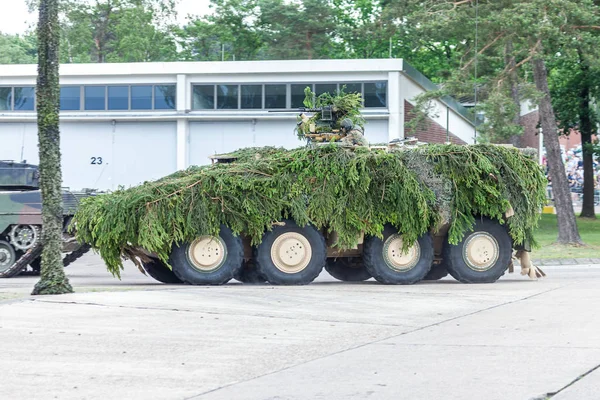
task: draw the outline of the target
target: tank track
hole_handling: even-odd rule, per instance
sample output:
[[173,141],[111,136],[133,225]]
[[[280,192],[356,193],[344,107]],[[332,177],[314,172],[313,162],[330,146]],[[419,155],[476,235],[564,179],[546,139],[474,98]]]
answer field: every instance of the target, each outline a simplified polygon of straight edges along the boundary
[[10,278],[17,275],[27,268],[30,263],[42,254],[43,245],[39,241],[14,263],[11,267],[4,271],[0,273],[0,278]]
[[[30,249],[22,256],[8,269],[0,273],[0,278],[10,278],[20,274],[26,276],[35,276],[40,274],[36,271],[25,271],[29,264],[42,254],[43,247],[39,241],[34,247]],[[63,266],[66,267],[80,258],[90,250],[92,246],[85,244],[78,249],[66,255],[63,259]]]
[[85,254],[91,249],[91,246],[87,244],[83,244],[80,248],[70,253],[63,258],[63,263],[64,267],[66,267],[75,261],[80,258]]

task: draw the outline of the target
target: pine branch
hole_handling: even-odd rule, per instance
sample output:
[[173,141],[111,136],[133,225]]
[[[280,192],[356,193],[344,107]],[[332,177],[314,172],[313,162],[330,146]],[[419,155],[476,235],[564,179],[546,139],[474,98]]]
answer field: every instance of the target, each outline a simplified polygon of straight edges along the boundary
[[481,50],[477,52],[476,56],[471,59],[466,65],[461,68],[461,70],[465,70],[466,69],[476,60],[477,56],[481,55],[482,54],[489,48],[505,35],[505,32],[501,32],[500,34],[496,36],[493,40],[484,46]]

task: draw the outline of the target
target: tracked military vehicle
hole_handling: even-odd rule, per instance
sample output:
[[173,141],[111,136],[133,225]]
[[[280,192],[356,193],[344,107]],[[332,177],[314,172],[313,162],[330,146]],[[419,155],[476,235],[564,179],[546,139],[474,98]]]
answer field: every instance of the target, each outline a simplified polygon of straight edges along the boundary
[[[42,206],[41,191],[39,187],[39,170],[37,166],[25,163],[18,163],[11,161],[0,161],[0,278],[9,278],[27,271],[31,274],[39,274],[41,263],[42,244],[41,240],[42,224]],[[65,266],[74,261],[89,250],[89,246],[78,243],[73,236],[69,234],[67,229],[76,210],[81,198],[90,195],[86,193],[76,193],[63,189],[63,252],[67,254],[63,260]]]

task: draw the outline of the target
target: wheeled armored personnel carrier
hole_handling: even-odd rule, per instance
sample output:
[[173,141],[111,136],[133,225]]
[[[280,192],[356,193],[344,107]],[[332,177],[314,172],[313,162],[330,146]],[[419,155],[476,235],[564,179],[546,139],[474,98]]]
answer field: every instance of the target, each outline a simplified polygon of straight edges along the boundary
[[439,279],[449,274],[462,283],[493,283],[508,270],[513,271],[512,258],[521,260],[522,273],[534,278],[544,274],[529,261],[529,252],[535,243],[533,232],[545,200],[546,179],[534,155],[517,149],[493,145],[415,145],[398,141],[376,146],[365,144],[359,94],[320,95],[315,105],[313,95],[307,89],[306,111],[316,112],[311,118],[301,113],[296,130],[299,138],[308,141],[307,146],[291,150],[270,147],[241,149],[231,154],[216,155],[210,166],[194,167],[139,186],[83,200],[74,218],[78,239],[99,251],[110,272],[119,277],[125,259],[133,261],[141,271],[164,283],[184,283],[196,285],[222,285],[233,279],[243,282],[266,282],[277,285],[298,285],[310,283],[325,270],[341,281],[360,281],[372,278],[384,284],[412,284],[425,279]]
[[98,250],[112,273],[119,276],[123,259],[132,260],[142,270],[161,282],[200,285],[220,285],[235,279],[244,282],[266,282],[277,285],[310,284],[324,269],[341,281],[362,281],[372,277],[384,284],[412,284],[425,279],[440,279],[448,274],[463,283],[491,283],[512,268],[513,256],[520,259],[523,272],[533,277],[541,275],[541,271],[531,265],[528,257],[535,225],[545,198],[544,176],[534,158],[518,150],[495,145],[426,145],[411,149],[347,148],[333,143],[313,148],[285,149],[244,149],[234,154],[218,156],[214,165],[192,168],[140,186],[84,200],[75,217],[78,238]]
[[[30,273],[36,274],[40,272],[42,245],[41,241],[42,221],[42,206],[41,191],[39,187],[39,170],[37,166],[25,163],[18,163],[11,161],[0,161],[0,278],[8,278],[19,274],[29,269]],[[87,193],[75,193],[63,189],[63,252],[68,253],[63,260],[63,264],[68,264],[78,258],[89,250],[89,246],[78,243],[73,236],[68,233],[67,229],[79,203],[80,198],[87,196]]]

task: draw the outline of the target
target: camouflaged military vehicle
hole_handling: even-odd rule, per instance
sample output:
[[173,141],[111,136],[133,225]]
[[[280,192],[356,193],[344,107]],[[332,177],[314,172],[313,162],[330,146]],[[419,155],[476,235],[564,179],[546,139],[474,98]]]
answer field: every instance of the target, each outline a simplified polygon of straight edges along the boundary
[[[38,274],[40,270],[42,246],[41,240],[42,220],[42,208],[41,191],[39,187],[39,170],[37,166],[25,163],[18,163],[10,161],[0,161],[0,278],[8,278],[27,271],[32,274]],[[89,195],[85,193],[74,193],[63,189],[63,212],[64,216],[63,247],[63,252],[70,253],[63,260],[65,266],[72,262],[89,250],[89,246],[80,244],[67,232],[67,228],[76,210],[80,198]]]

